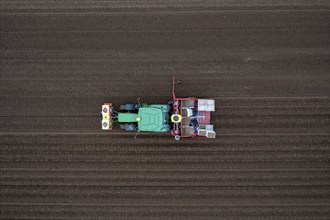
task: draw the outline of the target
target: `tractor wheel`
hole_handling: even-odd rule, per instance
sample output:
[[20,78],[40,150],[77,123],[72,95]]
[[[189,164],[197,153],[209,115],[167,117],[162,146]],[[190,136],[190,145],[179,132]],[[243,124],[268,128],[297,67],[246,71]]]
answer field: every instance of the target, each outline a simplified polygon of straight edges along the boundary
[[137,125],[133,123],[127,123],[123,124],[120,124],[120,128],[127,131],[136,131],[137,129]]
[[125,130],[126,130],[126,124],[120,124],[119,127],[120,125],[120,129]]
[[178,141],[180,140],[180,136],[179,135],[175,135],[175,140]]
[[137,129],[137,125],[133,123],[129,123],[127,124],[126,125],[126,131],[136,131]]
[[124,105],[120,105],[119,109],[122,110],[129,111],[133,111],[137,110],[136,105],[137,104],[126,104]]

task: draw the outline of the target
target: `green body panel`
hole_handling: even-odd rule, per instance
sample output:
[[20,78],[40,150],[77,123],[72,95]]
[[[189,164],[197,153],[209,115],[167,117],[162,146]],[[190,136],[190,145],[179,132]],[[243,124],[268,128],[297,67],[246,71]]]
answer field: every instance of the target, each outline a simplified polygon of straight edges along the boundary
[[142,119],[138,122],[138,128],[141,132],[142,131],[165,132],[168,131],[167,127],[168,127],[165,122],[164,114],[162,110],[163,109],[146,107],[141,107],[139,110],[138,116]]
[[134,113],[118,113],[118,122],[122,123],[137,122],[137,120],[136,120],[138,116],[138,114]]
[[144,105],[143,107],[156,108],[160,109],[165,112],[168,112],[170,110],[170,106],[166,104],[152,104],[148,105]]
[[[146,107],[153,108],[157,108],[162,110],[164,118],[162,119],[165,120],[165,125],[162,126],[164,127],[169,128],[168,124],[170,120],[170,118],[169,114],[168,114],[171,109],[171,106],[167,104],[148,104],[150,105],[146,105]],[[169,129],[166,130],[169,131]]]

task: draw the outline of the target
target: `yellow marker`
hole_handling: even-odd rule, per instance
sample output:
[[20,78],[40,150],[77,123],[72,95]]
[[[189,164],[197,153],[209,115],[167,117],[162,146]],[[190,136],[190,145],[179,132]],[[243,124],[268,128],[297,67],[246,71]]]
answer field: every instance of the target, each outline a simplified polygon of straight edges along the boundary
[[102,106],[102,114],[103,118],[105,115],[106,117],[110,117],[110,106],[105,104],[103,105]]
[[182,116],[178,114],[173,114],[171,117],[171,122],[178,123],[180,123],[182,120]]
[[141,119],[142,118],[138,117],[137,116],[136,121],[140,122],[138,121],[141,121]]

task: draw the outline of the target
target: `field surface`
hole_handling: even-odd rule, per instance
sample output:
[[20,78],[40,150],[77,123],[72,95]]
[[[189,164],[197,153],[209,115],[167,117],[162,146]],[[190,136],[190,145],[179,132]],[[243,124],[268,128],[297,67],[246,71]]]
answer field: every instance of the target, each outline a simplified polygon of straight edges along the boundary
[[[252,0],[248,1],[230,0],[155,0],[123,1],[83,0],[79,1],[31,0],[0,0],[0,75],[0,219],[134,219],[183,220],[216,219],[239,220],[314,220],[329,219],[330,185],[330,80],[329,71],[330,8],[328,0]],[[218,138],[211,140],[188,139],[177,142],[168,134],[141,134],[134,141],[133,134],[120,131],[118,127],[111,133],[101,131],[100,105],[105,102],[113,102],[116,108],[121,104],[133,102],[139,97],[145,103],[164,103],[171,100],[171,79],[174,74],[182,83],[176,89],[177,96],[210,97],[216,99],[216,111],[211,115]]]

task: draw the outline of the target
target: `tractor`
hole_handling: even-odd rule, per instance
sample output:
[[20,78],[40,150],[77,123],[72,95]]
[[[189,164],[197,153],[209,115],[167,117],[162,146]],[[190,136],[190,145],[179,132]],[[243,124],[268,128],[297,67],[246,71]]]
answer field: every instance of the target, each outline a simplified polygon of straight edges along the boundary
[[172,100],[166,104],[141,104],[139,98],[136,104],[128,104],[120,105],[118,112],[114,110],[112,103],[104,103],[102,106],[102,130],[107,130],[111,131],[114,123],[119,123],[119,127],[125,131],[146,132],[169,132],[177,140],[186,137],[196,138],[200,137],[205,138],[215,138],[216,136],[212,124],[210,124],[211,112],[215,110],[215,101],[212,99],[201,99],[192,97],[188,98],[177,98],[173,89],[178,82],[173,76],[172,85]]

